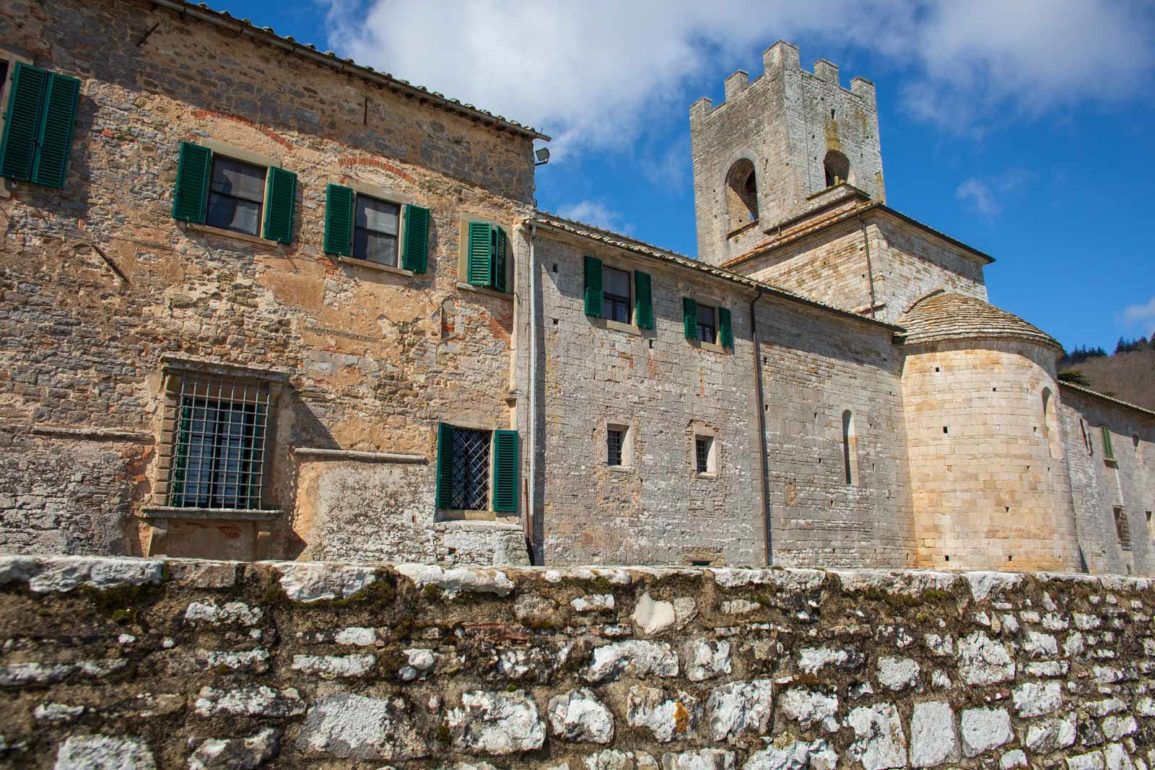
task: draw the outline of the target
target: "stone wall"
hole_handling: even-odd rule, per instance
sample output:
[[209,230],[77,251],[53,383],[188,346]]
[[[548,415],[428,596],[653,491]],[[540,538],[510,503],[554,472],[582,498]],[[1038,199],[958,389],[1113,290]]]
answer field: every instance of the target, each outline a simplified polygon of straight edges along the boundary
[[[1155,569],[1155,523],[1152,518],[1155,507],[1155,415],[1070,387],[1061,387],[1061,414],[1065,454],[1069,468],[1080,549],[1086,568],[1093,572],[1111,572],[1121,574],[1148,574]],[[1114,459],[1105,457],[1102,433],[1104,426],[1110,431]]]
[[978,573],[703,569],[449,570],[415,565],[379,566],[3,557],[0,566],[0,763],[21,768],[163,768],[350,767],[590,770],[768,770],[782,768],[1145,768],[1152,764],[1155,593],[1148,579]]
[[[0,549],[21,552],[140,553],[238,558],[298,556],[313,539],[313,510],[368,509],[382,513],[381,527],[403,517],[412,536],[402,543],[383,531],[361,526],[359,539],[327,540],[335,555],[419,559],[415,544],[439,541],[442,525],[432,504],[436,423],[457,422],[488,429],[507,428],[516,420],[510,395],[514,297],[458,287],[461,222],[473,218],[498,222],[513,236],[532,208],[531,140],[403,96],[348,74],[139,0],[17,2],[0,6],[0,40],[33,63],[82,80],[68,177],[62,190],[9,181],[0,203],[0,490]],[[164,455],[163,358],[169,356],[277,372],[288,380],[272,416],[272,470],[265,507],[282,512],[262,530],[253,523],[170,517],[155,531],[138,519],[164,478],[156,460]],[[177,224],[170,213],[181,140],[226,145],[299,174],[296,226],[292,245]],[[429,270],[420,276],[323,254],[325,194],[329,182],[362,186],[431,209]],[[351,491],[372,492],[381,475],[372,463],[345,462],[343,482],[339,499],[302,500],[299,484],[312,484],[316,475],[295,452],[301,448],[415,455],[403,508],[385,510],[386,498],[350,499]],[[493,552],[505,546],[506,534],[494,535]],[[447,554],[440,543],[425,559]]]

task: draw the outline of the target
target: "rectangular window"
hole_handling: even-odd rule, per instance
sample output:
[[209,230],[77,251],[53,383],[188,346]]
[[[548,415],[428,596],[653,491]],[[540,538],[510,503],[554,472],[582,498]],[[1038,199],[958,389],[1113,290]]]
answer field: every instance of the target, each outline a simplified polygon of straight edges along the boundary
[[717,343],[717,337],[716,311],[714,307],[698,304],[697,307],[697,317],[698,339],[703,342],[710,343]]
[[490,222],[475,221],[468,223],[468,240],[465,275],[466,280],[470,285],[490,288],[502,292],[507,292],[510,260],[507,234],[502,228]]
[[603,318],[623,323],[630,323],[631,309],[631,295],[630,276],[628,272],[608,267],[602,267],[603,296]]
[[1115,460],[1114,456],[1110,429],[1105,425],[1101,427],[1101,434],[1103,445],[1103,455],[1105,460]]
[[1114,506],[1113,511],[1115,524],[1118,541],[1121,549],[1126,551],[1131,550],[1131,539],[1129,531],[1129,526],[1124,508],[1120,506]]
[[694,450],[696,474],[708,474],[716,472],[716,468],[714,452],[714,437],[700,435],[695,437],[695,443]]
[[260,232],[261,217],[268,168],[219,155],[213,154],[205,224],[211,226],[257,236]]
[[607,465],[617,467],[623,466],[623,452],[625,441],[625,429],[620,427],[611,427],[607,427]]
[[265,473],[270,390],[265,384],[186,377],[181,380],[176,405],[168,504],[175,507],[219,509],[257,509],[262,507],[263,483]]
[[452,446],[452,464],[453,468],[449,508],[460,510],[487,510],[489,506],[490,451],[491,439],[491,432],[458,428],[454,428]]
[[400,205],[359,194],[355,197],[354,235],[352,257],[388,266],[397,266]]
[[66,179],[80,89],[80,80],[32,66],[23,62],[16,62],[12,69],[11,83],[6,90],[2,132],[0,136],[0,176],[62,189]]

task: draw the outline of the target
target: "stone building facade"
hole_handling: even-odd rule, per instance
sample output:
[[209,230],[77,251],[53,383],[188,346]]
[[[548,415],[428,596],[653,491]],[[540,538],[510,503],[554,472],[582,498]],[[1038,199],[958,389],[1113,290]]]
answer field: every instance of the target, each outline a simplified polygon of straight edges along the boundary
[[7,552],[501,564],[596,563],[1050,569],[1148,573],[1155,569],[1148,526],[1155,501],[1155,413],[1056,381],[1054,339],[988,303],[982,269],[992,258],[886,206],[874,85],[859,77],[845,90],[832,63],[803,72],[796,47],[781,42],[767,51],[765,74],[728,78],[725,104],[691,107],[699,260],[538,211],[534,199],[534,130],[182,0],[15,1],[0,8],[4,135],[0,156],[0,549]]

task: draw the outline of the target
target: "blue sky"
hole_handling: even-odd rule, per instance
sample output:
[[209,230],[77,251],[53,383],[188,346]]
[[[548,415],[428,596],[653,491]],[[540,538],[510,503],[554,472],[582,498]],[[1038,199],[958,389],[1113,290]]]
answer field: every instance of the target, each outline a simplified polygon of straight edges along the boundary
[[212,6],[535,127],[554,136],[552,162],[537,172],[539,206],[693,256],[695,246],[687,109],[699,95],[722,101],[722,78],[738,68],[760,74],[762,50],[781,37],[800,45],[804,68],[823,57],[839,64],[844,86],[858,74],[876,82],[888,204],[997,258],[987,272],[990,300],[1054,334],[1065,346],[1100,345],[1112,351],[1117,338],[1155,333],[1155,263],[1147,189],[1155,134],[1155,5],[1145,0],[940,0],[758,0],[582,0],[304,0],[289,6],[281,0],[210,0]]

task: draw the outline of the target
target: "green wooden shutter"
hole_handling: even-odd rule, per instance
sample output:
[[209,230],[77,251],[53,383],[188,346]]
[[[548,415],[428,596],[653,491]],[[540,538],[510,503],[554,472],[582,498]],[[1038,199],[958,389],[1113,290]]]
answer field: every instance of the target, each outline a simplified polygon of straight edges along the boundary
[[402,267],[415,273],[425,273],[427,269],[430,221],[430,213],[429,209],[413,205],[404,205],[405,237],[402,258]]
[[487,287],[492,285],[493,242],[492,225],[486,222],[469,222],[468,230],[467,281],[470,285]]
[[27,181],[31,178],[36,158],[41,121],[43,101],[49,74],[44,70],[17,62],[13,75],[2,140],[0,140],[0,176]]
[[181,142],[176,182],[174,193],[172,214],[174,219],[203,224],[205,220],[209,182],[212,162],[212,152],[207,148],[187,142]]
[[327,254],[341,256],[352,256],[354,205],[354,192],[351,188],[330,183],[326,189],[326,206],[324,240],[324,250]]
[[493,437],[493,466],[492,507],[495,512],[515,513],[518,507],[519,491],[519,437],[517,431],[505,430],[496,430]]
[[268,172],[265,205],[264,238],[289,245],[292,241],[296,195],[297,177],[295,173],[276,167],[269,167]]
[[635,271],[635,317],[637,326],[641,329],[651,330],[655,328],[652,301],[652,283],[650,274],[640,271]]
[[454,429],[452,425],[439,422],[437,438],[436,489],[436,505],[438,509],[449,509],[453,508],[452,491],[453,463],[453,447]]
[[1106,426],[1101,426],[1101,432],[1104,456],[1105,459],[1114,459],[1113,449],[1111,435],[1109,428]]
[[695,300],[688,297],[683,297],[683,306],[684,333],[687,340],[698,340],[697,306]]
[[718,325],[720,342],[723,347],[728,349],[732,349],[734,345],[731,316],[730,311],[726,308],[719,307],[718,310]]
[[503,292],[507,292],[507,258],[508,240],[506,234],[502,228],[496,225],[493,229],[493,257],[492,284],[494,289]]
[[584,311],[587,316],[598,318],[602,318],[604,303],[602,272],[602,262],[593,256],[585,255],[584,260]]
[[66,178],[80,87],[80,81],[71,77],[49,73],[42,119],[39,133],[38,150],[31,181],[47,186],[57,188],[63,187]]

